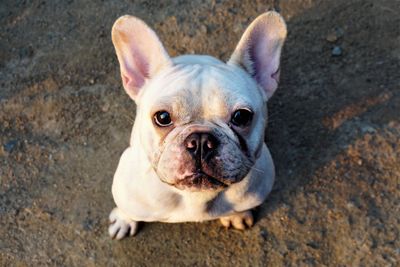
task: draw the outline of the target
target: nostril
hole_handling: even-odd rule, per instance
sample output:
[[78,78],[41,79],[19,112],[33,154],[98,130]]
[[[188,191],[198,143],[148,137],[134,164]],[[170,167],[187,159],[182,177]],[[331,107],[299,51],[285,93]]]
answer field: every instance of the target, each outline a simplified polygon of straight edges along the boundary
[[192,150],[196,149],[197,145],[196,143],[198,143],[194,140],[190,140],[192,141],[187,142],[186,147],[187,148],[191,150]]
[[196,153],[199,148],[199,136],[196,134],[192,134],[186,138],[185,142],[185,146],[188,151],[192,153]]
[[215,145],[214,144],[212,141],[208,140],[206,143],[206,145],[209,149],[213,149]]
[[202,137],[202,148],[206,151],[212,151],[216,149],[218,145],[218,140],[212,135],[208,134],[204,134]]

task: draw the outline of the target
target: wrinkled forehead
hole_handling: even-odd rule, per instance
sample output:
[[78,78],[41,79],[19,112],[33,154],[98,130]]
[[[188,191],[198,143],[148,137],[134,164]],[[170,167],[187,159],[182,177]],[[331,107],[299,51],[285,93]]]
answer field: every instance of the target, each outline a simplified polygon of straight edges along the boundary
[[194,112],[205,117],[228,116],[235,106],[252,108],[260,106],[258,102],[262,101],[262,96],[255,82],[242,71],[236,67],[229,66],[225,64],[213,65],[194,64],[190,65],[178,65],[161,73],[148,82],[145,88],[146,92],[143,97],[146,108],[155,111],[163,109],[170,110],[183,116],[188,116]]

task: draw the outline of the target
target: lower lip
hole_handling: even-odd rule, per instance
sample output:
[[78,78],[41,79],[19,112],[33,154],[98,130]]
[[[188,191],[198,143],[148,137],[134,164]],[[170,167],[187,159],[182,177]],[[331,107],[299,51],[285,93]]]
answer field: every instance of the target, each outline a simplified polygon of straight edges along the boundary
[[195,174],[193,178],[193,176],[185,178],[179,181],[176,185],[179,188],[187,189],[204,190],[216,190],[225,188],[227,185],[217,180],[216,179],[205,174],[199,173],[201,174]]

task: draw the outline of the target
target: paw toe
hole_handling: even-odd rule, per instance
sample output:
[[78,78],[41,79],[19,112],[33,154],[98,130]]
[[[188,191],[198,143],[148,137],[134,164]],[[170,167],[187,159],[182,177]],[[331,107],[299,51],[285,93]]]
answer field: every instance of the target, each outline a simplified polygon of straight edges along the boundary
[[232,219],[232,225],[235,229],[244,230],[246,228],[244,222],[243,218],[239,217],[235,217],[233,218]]
[[226,228],[229,228],[231,224],[231,222],[229,218],[230,217],[224,217],[220,218],[220,221],[222,225]]
[[244,218],[244,223],[245,223],[247,227],[252,227],[254,223],[254,218],[251,212],[249,211]]
[[243,230],[254,225],[254,219],[251,211],[243,211],[245,212],[240,212],[232,215],[230,216],[220,218],[221,223],[224,227],[228,228],[231,226],[236,229]]
[[130,231],[129,235],[132,236],[134,236],[137,232],[138,228],[138,224],[137,222],[133,222],[133,221],[129,223],[130,227]]
[[121,225],[117,233],[116,234],[115,238],[118,240],[120,240],[125,237],[126,237],[129,231],[129,226],[128,224],[125,224]]
[[115,238],[115,237],[119,231],[120,227],[120,225],[119,225],[115,222],[111,224],[108,229],[109,234],[111,238]]
[[112,224],[117,220],[118,216],[118,209],[116,208],[114,208],[109,215],[109,220],[111,224],[112,222]]
[[137,222],[132,220],[128,220],[122,217],[121,216],[117,208],[116,208],[110,213],[109,217],[110,223],[111,223],[108,229],[109,234],[111,238],[116,238],[114,239],[120,240],[128,235],[131,236],[135,235],[138,229],[138,224]]

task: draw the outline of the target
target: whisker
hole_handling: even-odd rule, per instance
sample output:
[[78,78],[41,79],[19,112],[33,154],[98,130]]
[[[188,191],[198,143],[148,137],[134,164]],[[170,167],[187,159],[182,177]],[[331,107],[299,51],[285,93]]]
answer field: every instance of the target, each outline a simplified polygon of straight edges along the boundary
[[123,114],[122,114],[126,120],[127,119],[132,125],[134,122],[134,118],[130,117],[129,115]]
[[135,119],[135,116],[133,116],[129,113],[126,111],[124,110],[120,113],[122,113],[123,117],[129,121],[129,122],[133,124]]
[[264,171],[253,167],[251,167],[251,171],[252,170],[256,171],[260,173],[266,173]]
[[245,163],[245,165],[244,163],[245,167],[248,167],[253,170],[257,171],[261,173],[264,173],[264,170],[259,169],[255,167],[253,166],[255,165],[250,165]]

